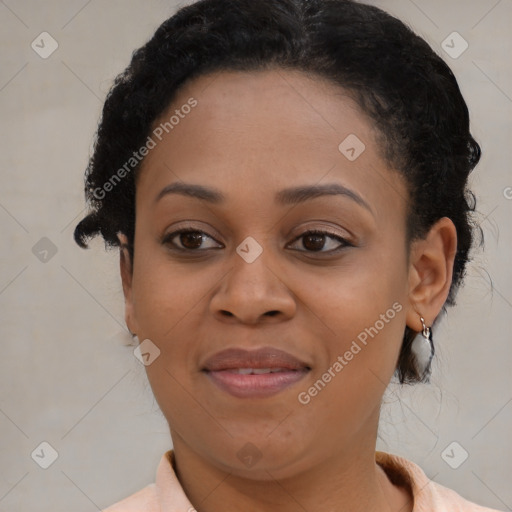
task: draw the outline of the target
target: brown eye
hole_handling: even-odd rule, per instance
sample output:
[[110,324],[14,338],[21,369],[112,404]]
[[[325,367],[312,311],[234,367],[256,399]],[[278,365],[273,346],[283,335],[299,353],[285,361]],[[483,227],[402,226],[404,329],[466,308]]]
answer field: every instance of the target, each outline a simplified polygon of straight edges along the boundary
[[178,239],[185,248],[190,249],[196,249],[200,247],[203,240],[202,234],[195,232],[185,232],[180,234]]
[[318,251],[324,248],[325,242],[325,235],[313,234],[308,234],[303,237],[303,245],[306,249],[314,251]]
[[212,248],[218,248],[218,244],[216,242],[213,246],[205,247],[203,245],[207,239],[214,240],[214,239],[204,232],[198,230],[186,229],[181,229],[183,230],[176,231],[165,236],[162,243],[169,246],[173,249],[184,251],[193,251],[204,250]]
[[[296,241],[302,239],[302,247],[305,249],[298,249],[304,252],[320,252],[324,253],[335,252],[347,246],[351,246],[351,244],[346,240],[338,235],[325,231],[316,230],[312,231],[307,231],[297,238]],[[323,249],[327,248],[327,250]]]

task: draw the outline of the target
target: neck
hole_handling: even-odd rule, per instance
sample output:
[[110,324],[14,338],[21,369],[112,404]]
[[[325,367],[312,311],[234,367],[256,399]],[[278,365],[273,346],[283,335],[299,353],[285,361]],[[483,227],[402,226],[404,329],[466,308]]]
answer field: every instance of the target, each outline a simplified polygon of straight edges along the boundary
[[295,512],[299,510],[321,512],[333,511],[340,512],[412,512],[412,498],[407,491],[392,484],[383,469],[375,463],[374,445],[362,451],[360,446],[342,453],[333,453],[329,458],[311,466],[307,470],[289,477],[279,479],[275,478],[271,471],[264,471],[265,476],[260,479],[252,479],[224,471],[193,451],[174,433],[174,451],[177,476],[187,496],[198,512],[237,512],[241,510],[252,512],[260,511],[271,512]]

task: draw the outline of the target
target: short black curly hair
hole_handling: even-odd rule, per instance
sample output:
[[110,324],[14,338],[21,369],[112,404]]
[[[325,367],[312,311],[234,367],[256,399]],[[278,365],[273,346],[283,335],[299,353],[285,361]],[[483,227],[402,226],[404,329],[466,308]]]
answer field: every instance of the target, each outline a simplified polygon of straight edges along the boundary
[[[407,228],[407,243],[424,236],[435,222],[446,215],[455,223],[458,239],[451,286],[445,306],[455,304],[455,295],[463,279],[476,228],[472,215],[475,209],[475,196],[467,187],[468,175],[480,159],[480,147],[470,133],[468,109],[452,71],[427,43],[402,22],[379,8],[349,0],[200,0],[179,10],[162,24],[148,42],[134,52],[129,66],[116,79],[106,99],[92,154],[86,171],[85,191],[90,213],[75,227],[75,241],[83,248],[90,237],[101,233],[107,246],[119,246],[118,233],[126,235],[132,259],[135,224],[135,191],[138,163],[111,187],[114,176],[146,141],[156,120],[165,112],[183,84],[195,77],[216,71],[251,71],[272,68],[299,70],[332,82],[351,94],[376,126],[383,155],[391,166],[405,178],[409,193]],[[424,374],[415,366],[410,344],[417,333],[406,327],[396,372],[401,383],[429,380],[430,368]]]

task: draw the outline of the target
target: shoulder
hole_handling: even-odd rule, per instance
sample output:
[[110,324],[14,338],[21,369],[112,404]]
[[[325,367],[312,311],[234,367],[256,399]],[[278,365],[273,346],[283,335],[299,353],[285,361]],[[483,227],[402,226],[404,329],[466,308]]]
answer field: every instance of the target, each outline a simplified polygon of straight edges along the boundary
[[476,504],[465,499],[453,490],[448,488],[429,479],[420,467],[411,461],[399,456],[376,451],[376,462],[385,470],[392,482],[408,486],[412,493],[414,500],[413,512],[500,512],[495,509],[487,508]]
[[173,465],[173,451],[169,450],[161,456],[160,462],[157,468],[155,482],[149,484],[140,490],[103,510],[100,512],[158,512],[169,509],[176,504],[183,505],[183,510],[192,509],[184,493],[174,472]]
[[156,487],[155,483],[151,483],[137,492],[119,501],[105,509],[101,512],[156,512],[160,510],[158,505]]
[[433,489],[432,493],[436,498],[440,506],[444,506],[445,507],[438,510],[446,510],[452,512],[500,512],[495,509],[484,507],[467,500],[454,491],[441,485],[436,483],[432,483]]

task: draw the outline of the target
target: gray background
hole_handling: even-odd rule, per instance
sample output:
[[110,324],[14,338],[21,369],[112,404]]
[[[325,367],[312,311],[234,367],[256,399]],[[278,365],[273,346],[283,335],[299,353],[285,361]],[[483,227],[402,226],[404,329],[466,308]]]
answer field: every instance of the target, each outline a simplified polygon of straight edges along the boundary
[[[178,3],[155,0],[48,0],[44,2],[0,0],[0,110],[1,114],[0,189],[0,327],[2,356],[0,360],[0,512],[29,510],[86,512],[101,509],[154,481],[155,469],[163,452],[171,447],[167,425],[153,398],[142,366],[133,355],[133,347],[123,346],[123,301],[115,251],[105,253],[100,239],[93,241],[89,251],[80,250],[71,239],[74,225],[83,213],[82,178],[102,103],[114,76],[128,64],[132,51],[146,41],[161,22],[173,13]],[[385,395],[378,449],[401,454],[420,464],[429,477],[476,502],[502,510],[512,510],[512,450],[510,432],[512,409],[511,360],[512,274],[510,267],[512,192],[511,116],[512,110],[511,49],[512,4],[511,0],[445,1],[380,0],[372,2],[407,22],[440,52],[453,68],[470,109],[474,135],[484,148],[484,157],[471,178],[478,200],[478,220],[487,237],[485,251],[476,253],[456,307],[444,318],[436,337],[438,353],[432,385],[401,389],[392,384]],[[455,30],[470,44],[456,60],[445,53],[440,43]],[[60,47],[45,60],[30,47],[43,30],[50,33]],[[43,440],[53,445],[59,456],[47,470],[35,463],[50,455],[30,457]],[[467,450],[469,458],[455,470],[444,461],[441,453],[454,441],[458,443],[450,453],[452,466]]]

